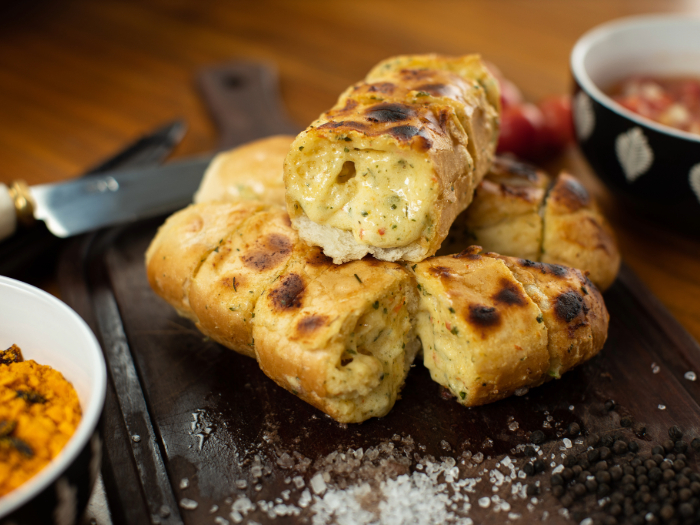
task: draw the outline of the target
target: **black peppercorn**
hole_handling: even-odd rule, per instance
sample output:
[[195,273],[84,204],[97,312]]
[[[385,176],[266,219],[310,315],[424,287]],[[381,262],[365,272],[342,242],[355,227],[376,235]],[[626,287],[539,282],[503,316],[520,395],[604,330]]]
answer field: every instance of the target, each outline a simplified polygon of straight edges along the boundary
[[615,440],[613,436],[609,435],[605,435],[601,440],[601,445],[607,447],[612,447],[613,444]]
[[587,491],[586,487],[584,484],[580,483],[575,483],[571,488],[571,489],[573,493],[576,497],[581,497],[585,495]]
[[676,452],[683,453],[687,451],[688,447],[688,445],[686,441],[682,440],[679,440],[674,443],[674,449]]
[[655,481],[655,482],[660,480],[662,476],[662,472],[660,468],[656,467],[653,468],[648,471],[648,476],[650,480]]
[[609,412],[614,410],[615,408],[615,404],[614,400],[607,400],[604,404],[604,409]]
[[617,440],[613,445],[612,449],[615,454],[620,455],[621,455],[627,452],[627,445],[624,441],[620,440]]
[[666,453],[670,453],[674,446],[674,441],[670,439],[668,439],[663,441],[662,445]]
[[594,470],[595,472],[608,469],[608,465],[607,461],[598,461],[594,466]]
[[690,517],[694,514],[694,510],[692,506],[688,503],[683,503],[678,507],[678,511],[681,516],[685,518],[689,518]]
[[612,494],[610,498],[612,502],[617,504],[621,504],[625,501],[625,497],[621,492],[617,491]]
[[614,503],[609,507],[608,512],[613,516],[617,516],[621,514],[622,512],[622,508],[618,503]]
[[587,460],[591,463],[595,463],[599,460],[600,454],[598,449],[592,449],[587,452],[586,456]]
[[683,488],[678,491],[678,494],[680,501],[688,501],[692,496],[692,491],[687,488]]
[[700,438],[695,437],[691,442],[691,446],[694,450],[699,451],[700,451]]
[[620,425],[623,427],[628,428],[632,426],[632,421],[629,417],[625,417],[620,419]]
[[540,473],[538,472],[543,472],[546,468],[545,464],[542,460],[538,459],[533,463],[535,471],[535,472]]
[[689,487],[695,495],[700,495],[700,482],[694,481],[692,481]]
[[595,474],[595,478],[599,483],[603,483],[608,484],[611,482],[612,478],[609,472],[604,470],[600,470]]
[[668,430],[668,434],[670,438],[674,441],[680,440],[682,438],[683,434],[682,430],[676,425],[672,425]]
[[[572,469],[570,468],[566,468],[562,470],[561,475],[562,476],[564,480],[569,481],[574,478],[574,473]],[[698,485],[700,486],[700,482]]]
[[566,493],[568,494],[563,495],[560,500],[561,504],[566,508],[570,507],[573,503],[573,498],[570,494]]
[[545,440],[545,436],[543,432],[539,430],[532,432],[532,433],[530,437],[530,441],[534,444],[540,444],[544,442]]
[[534,496],[539,494],[540,492],[540,488],[536,485],[533,483],[526,485],[526,494],[529,496]]
[[531,476],[535,474],[535,469],[533,463],[526,463],[523,468],[523,472],[524,471],[526,475]]
[[610,486],[606,483],[601,483],[598,485],[597,492],[597,498],[601,498],[605,497],[610,494]]
[[630,483],[622,485],[621,489],[623,493],[627,496],[632,496],[636,491],[634,484]]
[[598,488],[598,484],[595,479],[587,479],[585,482],[585,486],[587,491],[591,493],[595,493],[596,492]]
[[567,454],[563,460],[563,463],[565,467],[572,467],[576,464],[577,460],[575,455],[571,454]]
[[552,486],[561,485],[563,485],[564,481],[563,475],[559,474],[553,474],[550,479],[550,482]]
[[568,434],[572,436],[577,436],[579,435],[581,430],[579,424],[575,422],[569,424],[567,428]]
[[666,521],[670,521],[673,517],[675,513],[673,506],[669,505],[663,505],[660,511],[660,517]]
[[676,472],[680,472],[686,465],[684,461],[679,459],[675,459],[677,460],[673,462],[673,468]]
[[524,448],[524,454],[528,457],[536,457],[537,453],[534,447],[533,447],[529,445]]
[[629,443],[628,447],[630,451],[634,452],[638,452],[639,450],[639,445],[636,441],[633,440]]
[[675,472],[671,469],[665,469],[667,470],[663,470],[662,477],[663,482],[667,482],[672,481],[675,476]]
[[610,468],[610,472],[611,476],[614,481],[619,481],[623,476],[623,469],[618,465],[616,465]]
[[610,458],[612,454],[610,448],[603,446],[598,449],[599,453],[599,456],[601,460],[606,460]]
[[656,445],[657,446],[652,447],[651,451],[652,455],[661,454],[664,452],[663,447]]
[[561,485],[556,485],[554,486],[553,486],[551,491],[554,497],[560,498],[564,493],[565,488]]
[[598,445],[600,441],[600,436],[594,433],[587,436],[586,441],[587,446],[591,446],[594,447]]

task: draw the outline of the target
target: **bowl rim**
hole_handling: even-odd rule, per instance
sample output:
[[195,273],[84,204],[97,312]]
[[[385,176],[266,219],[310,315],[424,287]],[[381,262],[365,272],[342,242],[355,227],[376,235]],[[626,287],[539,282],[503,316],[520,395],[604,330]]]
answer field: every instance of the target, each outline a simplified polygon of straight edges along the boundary
[[697,23],[700,30],[700,16],[685,14],[644,14],[616,19],[599,25],[584,33],[576,42],[570,56],[570,65],[573,77],[582,89],[594,100],[608,109],[625,117],[640,125],[651,129],[657,132],[693,142],[700,142],[700,135],[676,129],[654,121],[631,111],[616,102],[606,94],[593,82],[584,66],[584,60],[592,46],[603,38],[622,29],[634,27],[646,27],[651,28],[669,23],[680,22],[692,22]]
[[37,296],[63,312],[75,321],[78,329],[92,350],[94,369],[94,389],[87,406],[82,407],[82,418],[76,430],[61,452],[45,467],[33,477],[22,485],[0,498],[0,518],[4,517],[16,510],[42,492],[60,476],[74,461],[89,442],[96,428],[103,409],[106,392],[106,366],[101,347],[92,331],[84,320],[68,305],[49,293],[33,286],[4,276],[0,276],[0,288],[10,288]]

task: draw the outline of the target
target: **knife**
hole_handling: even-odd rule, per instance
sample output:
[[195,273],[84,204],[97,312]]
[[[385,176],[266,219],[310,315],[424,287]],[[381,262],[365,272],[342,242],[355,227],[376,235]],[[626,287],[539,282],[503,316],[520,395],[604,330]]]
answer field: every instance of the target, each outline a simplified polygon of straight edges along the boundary
[[[181,140],[187,127],[183,121],[178,120],[161,127],[137,140],[107,160],[87,171],[85,176],[89,177],[116,169],[136,168],[156,165],[161,163]],[[48,229],[42,224],[36,224],[33,228],[18,232],[14,235],[0,243],[0,275],[19,277],[25,274],[27,269],[41,262],[40,256],[47,254],[57,247],[59,239],[50,233]]]

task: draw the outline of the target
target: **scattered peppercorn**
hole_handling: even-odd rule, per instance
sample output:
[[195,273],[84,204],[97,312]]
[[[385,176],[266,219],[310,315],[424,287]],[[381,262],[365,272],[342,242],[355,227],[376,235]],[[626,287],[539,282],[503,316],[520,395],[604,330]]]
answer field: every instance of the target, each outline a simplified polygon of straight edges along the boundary
[[632,426],[632,421],[630,418],[626,417],[620,419],[620,425],[623,427],[628,428]]
[[539,445],[545,441],[545,437],[544,432],[543,432],[539,430],[532,432],[530,439],[531,443]]
[[569,425],[567,429],[569,435],[573,436],[577,436],[579,435],[581,430],[579,424],[575,422],[574,422],[570,424]]
[[668,434],[669,436],[674,442],[679,440],[683,437],[683,433],[679,426],[675,425],[672,425],[668,430]]
[[604,404],[604,406],[605,410],[609,412],[614,410],[616,405],[615,404],[614,400],[610,399],[612,400],[607,400]]

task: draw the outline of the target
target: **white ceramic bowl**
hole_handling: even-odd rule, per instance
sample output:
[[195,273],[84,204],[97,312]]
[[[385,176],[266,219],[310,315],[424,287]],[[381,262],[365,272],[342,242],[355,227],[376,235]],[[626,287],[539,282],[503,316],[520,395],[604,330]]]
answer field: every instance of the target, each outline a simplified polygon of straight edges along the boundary
[[82,419],[76,431],[63,450],[49,465],[28,482],[0,499],[0,524],[14,522],[32,522],[44,519],[39,512],[47,511],[53,524],[57,511],[64,519],[63,524],[79,518],[99,468],[100,456],[100,444],[96,429],[103,407],[106,388],[106,369],[102,351],[93,333],[81,317],[65,304],[50,294],[24,283],[0,276],[0,349],[5,349],[16,343],[21,349],[25,360],[32,359],[41,364],[48,365],[59,371],[75,388],[81,403]]
[[700,17],[685,15],[647,15],[616,20],[596,27],[580,38],[571,53],[571,68],[575,83],[572,106],[577,139],[582,151],[597,174],[624,200],[646,215],[681,229],[697,232],[700,225],[700,135],[688,133],[657,123],[626,109],[611,99],[605,92],[616,83],[634,74],[658,76],[686,76],[700,78]]

